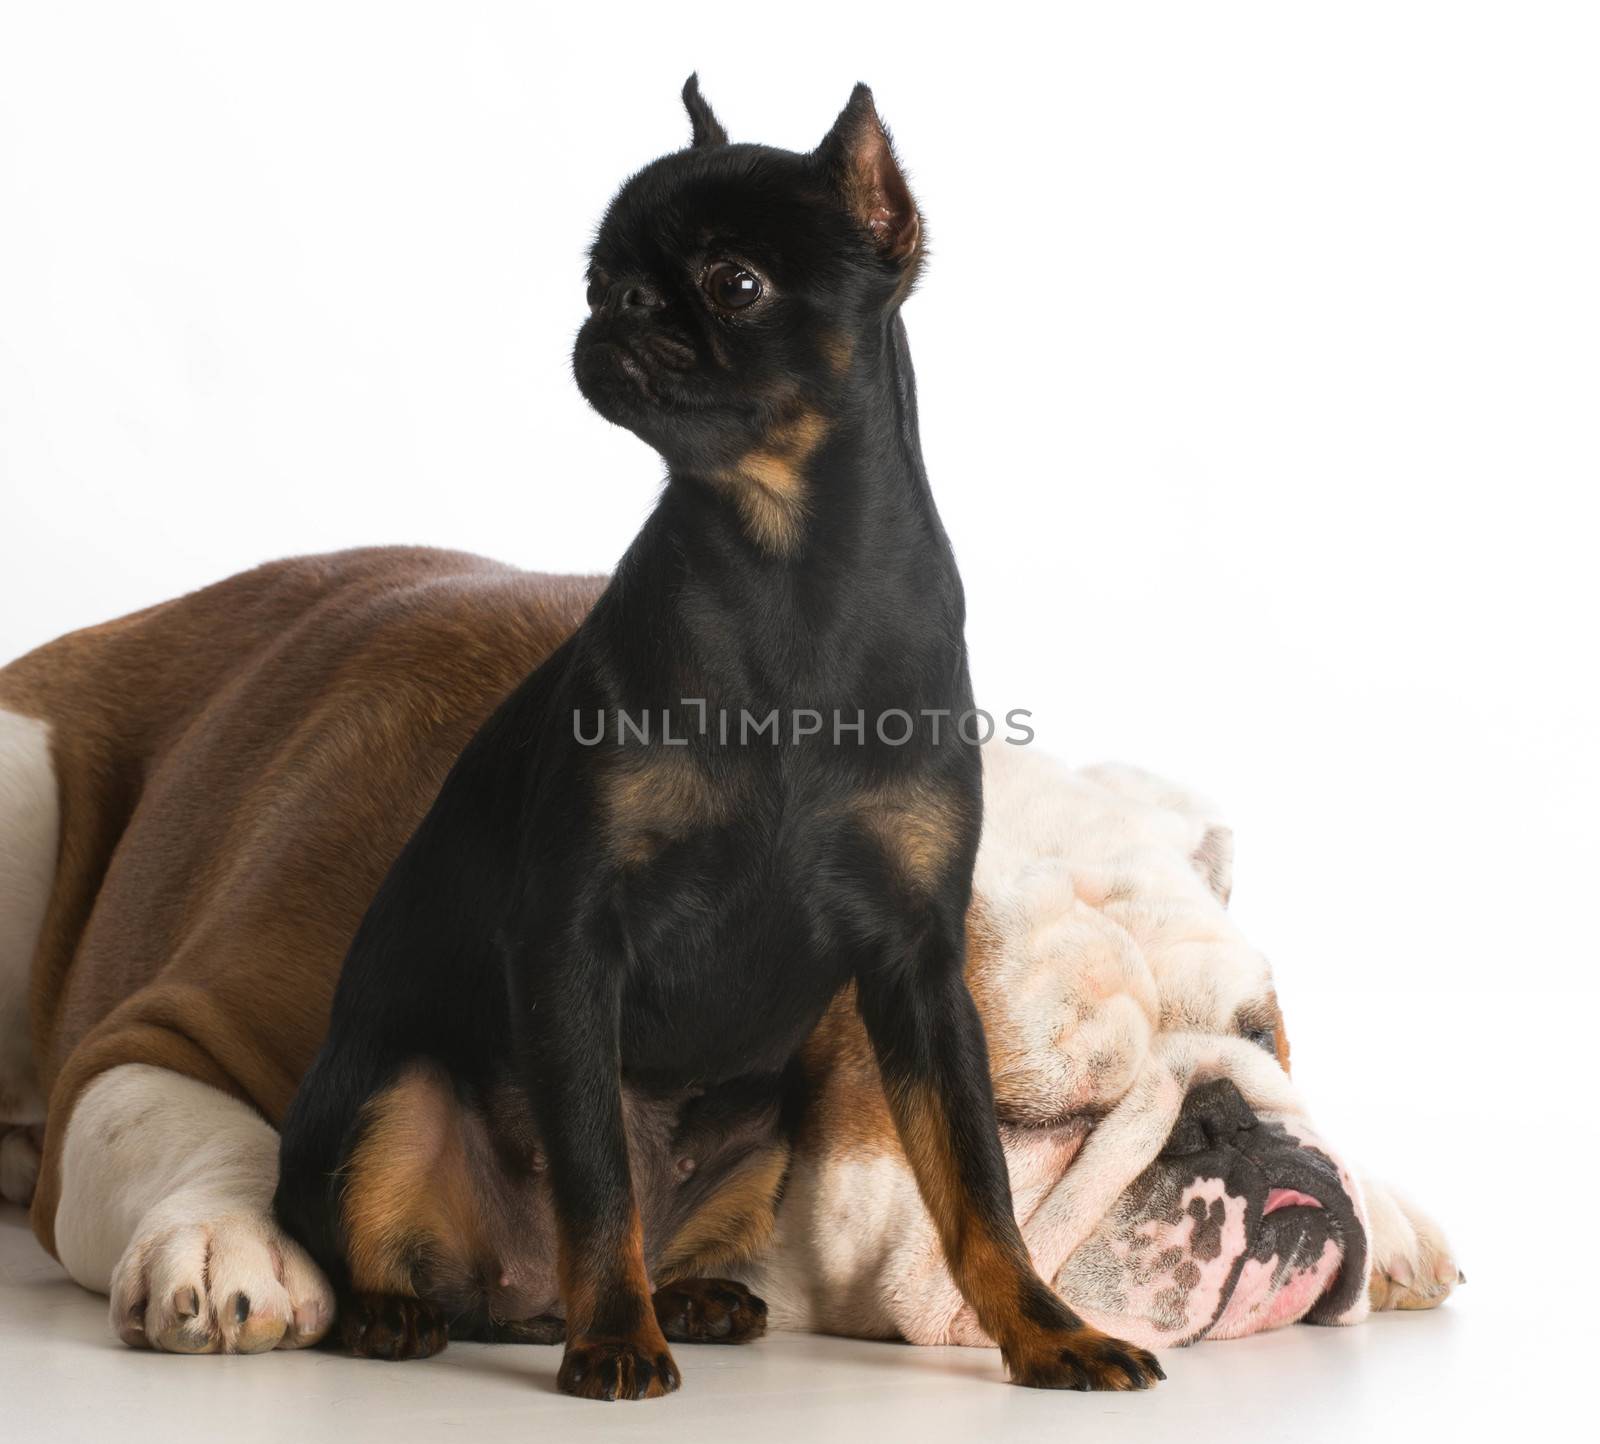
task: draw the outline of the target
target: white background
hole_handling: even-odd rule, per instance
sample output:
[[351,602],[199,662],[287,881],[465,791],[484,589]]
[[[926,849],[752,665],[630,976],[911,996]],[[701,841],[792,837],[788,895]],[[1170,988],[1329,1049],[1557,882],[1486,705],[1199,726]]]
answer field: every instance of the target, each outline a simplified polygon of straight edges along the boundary
[[547,570],[605,569],[628,543],[660,480],[655,457],[588,411],[567,375],[589,231],[618,180],[687,136],[676,91],[692,67],[734,137],[809,149],[860,77],[873,85],[925,209],[934,259],[907,316],[922,389],[925,451],[966,579],[979,700],[1034,709],[1040,745],[1076,762],[1123,757],[1218,796],[1238,831],[1236,914],[1276,963],[1299,1075],[1334,1141],[1412,1188],[1450,1225],[1472,1283],[1450,1308],[1499,1329],[1532,1311],[1566,1363],[1594,1266],[1570,1235],[1593,1208],[1591,1074],[1597,999],[1596,486],[1600,481],[1600,53],[1592,7],[1533,3],[986,6],[946,18],[906,4],[769,7],[72,4],[0,6],[0,657],[275,556],[382,541],[456,545]]

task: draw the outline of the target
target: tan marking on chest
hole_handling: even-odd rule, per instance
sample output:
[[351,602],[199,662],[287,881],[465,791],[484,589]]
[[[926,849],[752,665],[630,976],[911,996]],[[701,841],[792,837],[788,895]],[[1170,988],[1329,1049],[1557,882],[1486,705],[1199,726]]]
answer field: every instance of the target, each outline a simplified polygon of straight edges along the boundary
[[730,490],[748,535],[771,554],[782,556],[793,554],[803,536],[809,502],[804,467],[825,436],[828,422],[815,412],[805,412],[773,429],[762,443],[714,479]]
[[646,863],[667,845],[697,831],[726,824],[734,815],[741,798],[737,786],[716,780],[685,748],[659,748],[635,758],[619,759],[601,783],[605,835],[612,855],[627,866]]
[[915,892],[931,891],[946,873],[963,841],[967,814],[966,799],[948,789],[913,785],[879,790],[861,797],[852,808],[858,821],[888,857],[898,877]]

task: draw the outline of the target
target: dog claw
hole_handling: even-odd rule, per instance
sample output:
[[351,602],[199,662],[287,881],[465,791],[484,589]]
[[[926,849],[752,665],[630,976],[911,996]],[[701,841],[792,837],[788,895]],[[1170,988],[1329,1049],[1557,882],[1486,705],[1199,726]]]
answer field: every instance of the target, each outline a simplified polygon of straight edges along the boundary
[[667,1338],[675,1342],[740,1344],[762,1336],[767,1328],[767,1305],[743,1285],[733,1281],[714,1279],[687,1279],[658,1288],[653,1298],[657,1320]]
[[1042,1341],[1024,1357],[1006,1356],[1013,1381],[1026,1387],[1090,1391],[1133,1391],[1145,1389],[1167,1377],[1154,1355],[1143,1349],[1083,1327]]
[[610,1339],[569,1342],[558,1373],[558,1389],[573,1396],[609,1401],[662,1397],[680,1387],[681,1377],[669,1352],[651,1348],[648,1342]]

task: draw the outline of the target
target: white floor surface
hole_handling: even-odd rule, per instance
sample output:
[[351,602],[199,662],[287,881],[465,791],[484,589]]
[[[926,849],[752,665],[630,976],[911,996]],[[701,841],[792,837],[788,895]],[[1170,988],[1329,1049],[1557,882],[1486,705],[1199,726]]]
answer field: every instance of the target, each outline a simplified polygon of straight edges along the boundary
[[1564,1438],[1584,1434],[1576,1406],[1597,1331],[1527,1327],[1515,1314],[1512,1288],[1472,1284],[1434,1315],[1389,1315],[1348,1331],[1297,1326],[1269,1336],[1164,1354],[1169,1381],[1150,1393],[1133,1396],[1049,1394],[1003,1385],[997,1354],[782,1334],[742,1348],[679,1348],[686,1386],[666,1401],[607,1405],[571,1400],[553,1390],[559,1351],[541,1347],[453,1345],[433,1361],[388,1365],[320,1353],[190,1358],[135,1352],[122,1347],[107,1329],[104,1301],[74,1286],[34,1243],[20,1209],[0,1207],[0,1437],[11,1444],[114,1440],[119,1444],[196,1439],[345,1444],[418,1440],[528,1441],[751,1439],[761,1441],[987,1441],[1218,1440],[1277,1441],[1542,1437],[1553,1424]]

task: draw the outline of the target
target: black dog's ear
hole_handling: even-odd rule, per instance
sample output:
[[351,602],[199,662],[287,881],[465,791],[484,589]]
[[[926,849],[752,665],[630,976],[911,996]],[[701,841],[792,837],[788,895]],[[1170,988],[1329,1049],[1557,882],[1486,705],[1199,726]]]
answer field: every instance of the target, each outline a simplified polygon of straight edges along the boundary
[[682,98],[692,124],[692,148],[729,144],[727,133],[700,92],[697,73],[692,73],[684,84]]
[[922,253],[922,226],[917,207],[895,157],[890,138],[877,113],[869,87],[859,82],[833,127],[816,151],[848,208],[868,231],[881,255],[908,270],[914,269]]

